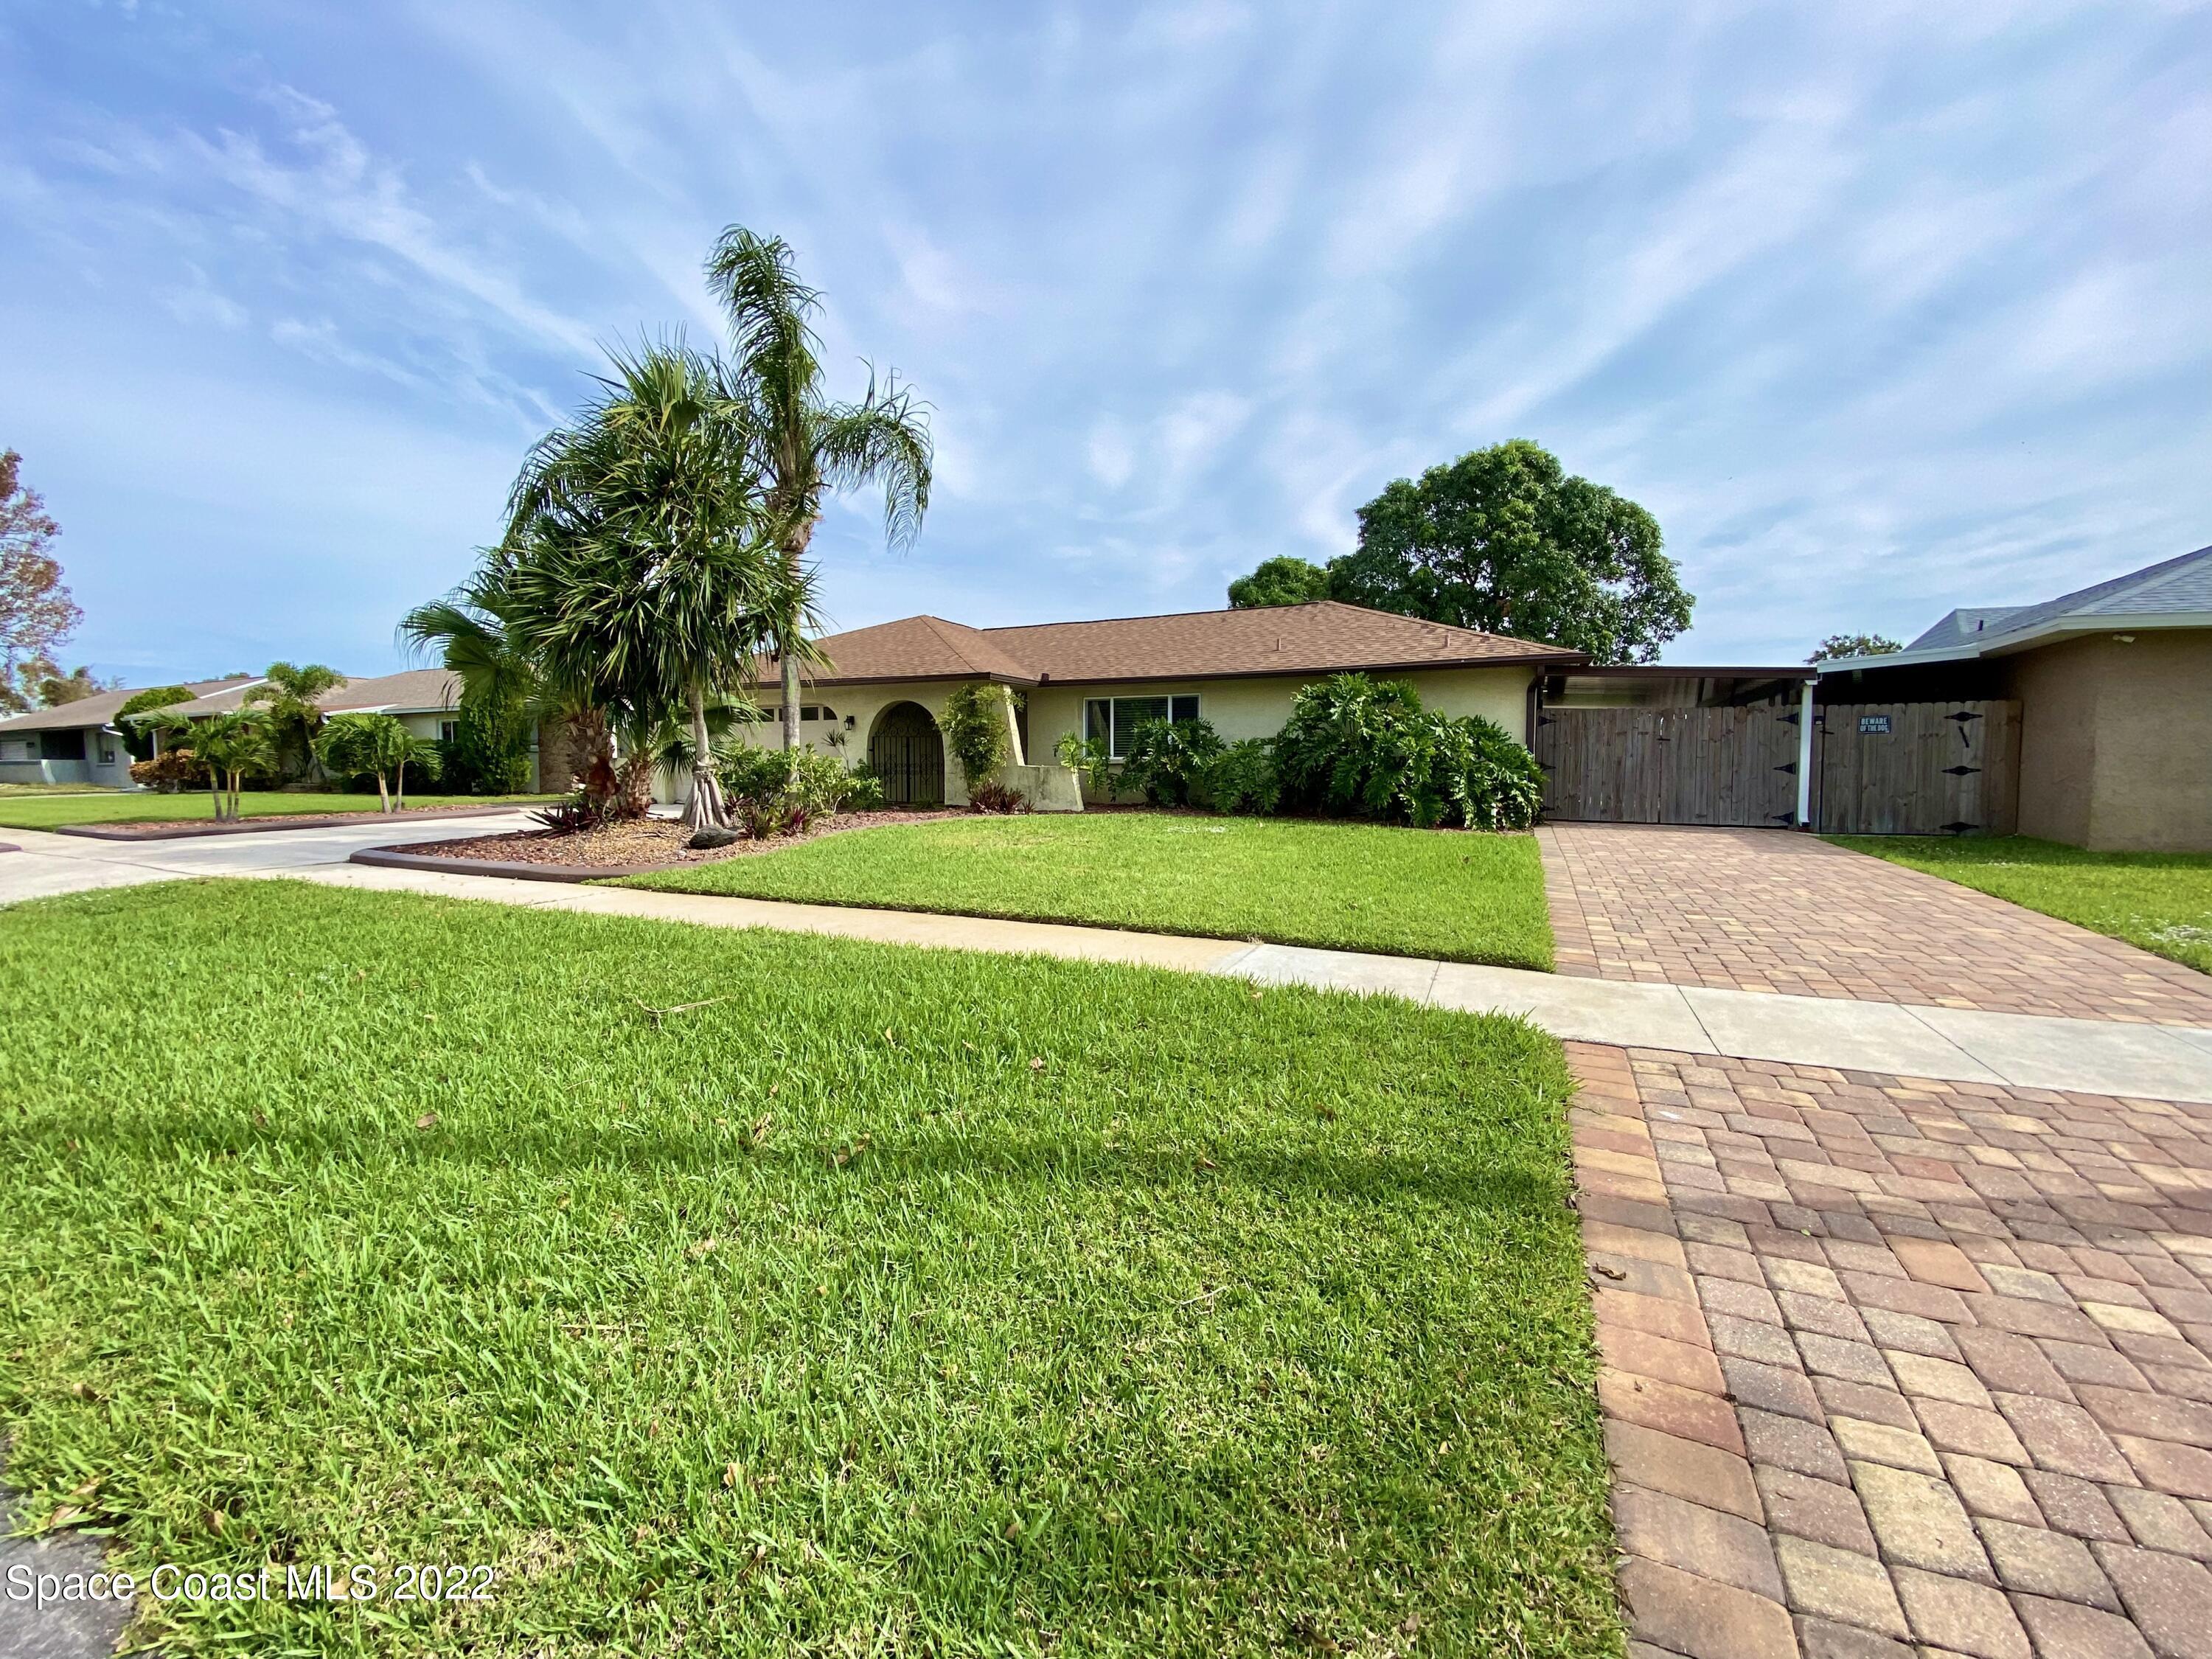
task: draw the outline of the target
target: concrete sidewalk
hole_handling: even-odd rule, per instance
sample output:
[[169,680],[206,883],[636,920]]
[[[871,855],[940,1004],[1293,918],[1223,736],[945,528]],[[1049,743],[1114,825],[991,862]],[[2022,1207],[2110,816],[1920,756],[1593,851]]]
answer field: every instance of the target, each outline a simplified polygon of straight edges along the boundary
[[1583,979],[1502,968],[1091,927],[602,887],[581,887],[340,865],[258,872],[370,890],[428,893],[513,904],[733,927],[763,927],[905,945],[1124,963],[1243,977],[1255,981],[1395,995],[1431,1006],[1518,1014],[1567,1040],[1965,1082],[2212,1103],[2212,1028],[2149,1025]]

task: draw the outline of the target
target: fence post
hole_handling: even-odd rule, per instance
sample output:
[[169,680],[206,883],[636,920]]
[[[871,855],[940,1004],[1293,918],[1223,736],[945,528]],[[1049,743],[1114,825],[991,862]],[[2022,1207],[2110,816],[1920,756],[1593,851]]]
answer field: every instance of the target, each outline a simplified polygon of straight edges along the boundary
[[1808,678],[1803,684],[1799,726],[1799,750],[1796,782],[1796,828],[1802,830],[1809,830],[1814,751],[1815,678]]

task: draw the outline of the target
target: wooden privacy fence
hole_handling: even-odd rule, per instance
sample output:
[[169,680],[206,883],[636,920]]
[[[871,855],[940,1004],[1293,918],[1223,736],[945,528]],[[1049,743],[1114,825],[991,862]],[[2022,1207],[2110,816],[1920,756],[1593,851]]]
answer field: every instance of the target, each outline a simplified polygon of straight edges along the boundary
[[1546,813],[1552,817],[1607,822],[1740,826],[1786,826],[1795,822],[1799,712],[1754,705],[1742,708],[1666,707],[1542,710],[1540,714],[1535,752],[1547,774]]
[[[1742,827],[1790,827],[1796,823],[1800,709],[1769,704],[1735,708],[1663,707],[1543,709],[1539,716],[1534,752],[1547,775],[1545,815],[1559,820]],[[2018,704],[1971,702],[1829,706],[1816,711],[1812,797],[1814,825],[1832,833],[2011,834],[2016,823]]]
[[1826,833],[2012,835],[2017,827],[2019,703],[2008,701],[1832,705],[1823,708],[1816,750],[1815,822]]

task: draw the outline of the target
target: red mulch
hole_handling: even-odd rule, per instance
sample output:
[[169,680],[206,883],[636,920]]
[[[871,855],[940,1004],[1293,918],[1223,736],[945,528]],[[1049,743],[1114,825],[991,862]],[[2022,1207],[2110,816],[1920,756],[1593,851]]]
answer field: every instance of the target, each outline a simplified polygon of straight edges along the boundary
[[694,864],[774,851],[828,834],[927,820],[950,815],[945,811],[884,810],[842,814],[810,824],[801,834],[763,841],[742,840],[716,849],[692,850],[684,845],[694,831],[678,820],[656,817],[613,823],[579,833],[538,830],[426,843],[412,843],[401,849],[411,854],[517,862],[624,868],[655,864]]

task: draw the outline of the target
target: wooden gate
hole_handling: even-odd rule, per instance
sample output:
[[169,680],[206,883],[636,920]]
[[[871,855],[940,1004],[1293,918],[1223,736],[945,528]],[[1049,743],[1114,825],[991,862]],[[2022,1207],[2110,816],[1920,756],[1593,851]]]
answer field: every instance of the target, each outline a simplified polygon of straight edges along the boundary
[[1800,712],[1765,705],[1729,708],[1629,708],[1546,709],[1539,715],[1535,754],[1547,775],[1544,813],[1554,819],[1696,825],[1778,827],[1795,823]]
[[1972,702],[1830,705],[1820,710],[1815,792],[1815,822],[1826,833],[2012,835],[2016,828],[2020,717],[2017,702]]
[[882,780],[885,805],[904,806],[939,805],[944,799],[945,757],[941,733],[928,712],[918,704],[904,702],[893,705],[878,718],[869,740],[869,764]]

